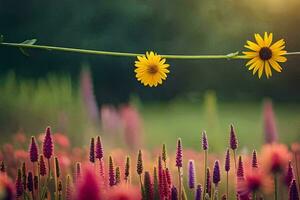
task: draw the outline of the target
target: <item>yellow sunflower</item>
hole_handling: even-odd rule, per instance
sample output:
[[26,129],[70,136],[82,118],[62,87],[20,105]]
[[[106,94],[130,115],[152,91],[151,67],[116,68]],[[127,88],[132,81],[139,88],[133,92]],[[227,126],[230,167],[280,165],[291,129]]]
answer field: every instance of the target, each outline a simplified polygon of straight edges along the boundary
[[272,76],[272,72],[271,68],[278,72],[282,72],[282,67],[277,63],[280,62],[282,63],[287,61],[287,58],[283,56],[288,52],[284,50],[285,46],[285,43],[283,39],[280,40],[271,45],[273,39],[273,35],[272,33],[268,34],[266,31],[264,34],[264,38],[261,37],[259,33],[254,35],[255,37],[256,43],[255,43],[251,41],[247,41],[247,45],[245,45],[245,47],[253,51],[248,52],[243,52],[244,55],[245,53],[245,57],[251,59],[251,60],[247,62],[246,66],[249,67],[249,70],[253,70],[253,76],[258,70],[258,77],[261,78],[264,70],[267,78],[268,78]]
[[149,52],[146,52],[146,55],[141,56],[137,56],[138,61],[135,61],[135,67],[136,67],[135,71],[137,80],[141,82],[145,86],[149,85],[150,87],[155,86],[155,88],[158,84],[162,84],[163,83],[161,82],[167,78],[167,73],[171,72],[167,69],[169,66],[169,64],[166,64],[166,59],[161,58],[161,56],[156,53],[152,51]]

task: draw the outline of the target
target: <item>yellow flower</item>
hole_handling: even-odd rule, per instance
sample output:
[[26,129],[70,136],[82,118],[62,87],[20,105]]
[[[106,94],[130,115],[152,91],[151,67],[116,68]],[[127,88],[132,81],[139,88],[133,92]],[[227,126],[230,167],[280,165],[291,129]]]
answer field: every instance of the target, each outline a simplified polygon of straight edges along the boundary
[[150,53],[146,51],[146,55],[141,56],[137,56],[138,61],[135,61],[135,67],[136,67],[135,71],[137,80],[144,84],[144,86],[145,86],[149,85],[150,87],[155,86],[155,88],[158,84],[162,84],[162,81],[166,79],[167,77],[167,73],[169,73],[168,66],[169,68],[169,64],[166,64],[166,59],[162,59],[160,55],[158,55],[152,51]]
[[264,70],[267,78],[268,78],[272,76],[272,72],[271,68],[278,72],[282,72],[282,67],[277,63],[280,62],[282,63],[287,61],[287,58],[283,56],[288,52],[284,50],[285,46],[285,43],[283,39],[280,40],[271,45],[273,39],[273,35],[271,32],[268,36],[267,32],[264,33],[264,38],[263,38],[258,34],[253,35],[255,36],[256,43],[255,43],[251,41],[247,41],[247,45],[245,45],[245,47],[253,51],[249,52],[243,52],[244,55],[245,53],[245,57],[251,59],[251,60],[247,62],[246,66],[249,67],[249,70],[253,70],[253,76],[258,70],[258,77],[261,78]]

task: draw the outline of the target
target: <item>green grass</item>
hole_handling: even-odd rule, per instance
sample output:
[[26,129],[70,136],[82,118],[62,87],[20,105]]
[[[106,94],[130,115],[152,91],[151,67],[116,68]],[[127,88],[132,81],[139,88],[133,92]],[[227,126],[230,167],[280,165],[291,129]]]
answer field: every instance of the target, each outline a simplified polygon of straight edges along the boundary
[[[264,139],[263,133],[262,112],[262,104],[256,103],[222,103],[218,105],[213,117],[209,117],[206,115],[213,115],[207,112],[208,109],[200,102],[175,102],[168,104],[156,104],[144,106],[140,109],[144,120],[145,134],[144,132],[145,144],[148,148],[153,148],[162,143],[166,143],[169,149],[174,149],[176,145],[176,138],[181,137],[183,141],[183,145],[187,148],[192,148],[198,151],[201,147],[201,132],[206,129],[209,139],[210,149],[217,151],[224,150],[228,144],[229,132],[229,126],[232,122],[236,129],[239,141],[240,147],[251,149],[255,148],[259,149]],[[300,105],[286,104],[274,104],[274,110],[275,112],[280,141],[289,144],[295,141],[300,141]]]

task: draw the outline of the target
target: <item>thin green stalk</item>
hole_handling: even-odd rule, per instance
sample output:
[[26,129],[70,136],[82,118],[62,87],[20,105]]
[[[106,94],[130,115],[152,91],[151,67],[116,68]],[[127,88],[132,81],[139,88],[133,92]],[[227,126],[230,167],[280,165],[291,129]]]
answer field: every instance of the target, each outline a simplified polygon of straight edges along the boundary
[[206,188],[207,171],[207,160],[208,154],[207,150],[204,150],[204,176],[205,174],[204,178],[203,191],[204,196],[203,194],[203,200],[205,200]]
[[[100,55],[120,56],[131,57],[135,57],[144,55],[145,54],[135,53],[123,52],[103,51],[93,50],[74,48],[70,48],[53,46],[43,45],[39,45],[24,43],[10,43],[2,42],[0,45],[6,46],[15,47],[23,49],[25,48],[30,49],[40,49],[52,51],[59,51],[77,53],[83,54]],[[248,59],[247,57],[243,55],[239,55],[239,54],[240,53],[236,52],[235,53],[231,53],[224,55],[167,55],[161,55],[162,57],[170,59]],[[300,52],[289,52],[284,55],[300,55]]]
[[256,200],[256,193],[257,192],[253,191],[252,196],[252,200]]
[[228,170],[226,173],[226,196],[228,200],[229,198],[229,190],[228,192],[229,185],[228,174]]
[[278,184],[277,175],[275,172],[274,177],[274,200],[278,200]]
[[140,174],[139,177],[141,189],[143,200],[145,197],[145,192],[144,187],[142,182],[142,178]]
[[[92,50],[85,49],[73,48],[60,47],[43,45],[39,45],[20,43],[1,43],[1,45],[6,46],[22,48],[35,49],[40,49],[47,50],[52,51],[50,50],[57,51],[70,52],[83,54],[100,55],[120,56],[131,57],[135,57],[145,55],[143,54],[136,53],[120,52],[104,51]],[[246,57],[242,55],[238,55],[238,53],[229,53],[231,54],[223,55],[161,55],[162,57],[170,59],[246,59]]]
[[178,185],[179,183],[178,188],[178,194],[179,200],[182,200],[182,182],[181,169],[182,168],[178,167]]
[[236,174],[236,167],[237,169],[236,160],[236,150],[233,150],[233,156],[234,160],[235,172]]
[[48,178],[50,179],[51,170],[50,159],[46,159],[48,160]]

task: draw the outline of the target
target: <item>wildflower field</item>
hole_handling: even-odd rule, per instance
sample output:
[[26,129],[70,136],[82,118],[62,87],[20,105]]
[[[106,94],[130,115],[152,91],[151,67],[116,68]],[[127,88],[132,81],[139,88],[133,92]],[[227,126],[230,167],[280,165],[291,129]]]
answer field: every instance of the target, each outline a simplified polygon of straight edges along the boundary
[[79,0],[68,1],[0,0],[0,200],[299,200],[300,184],[300,68],[299,11],[300,1],[294,0],[209,1],[205,0],[168,1],[164,0],[85,1]]

